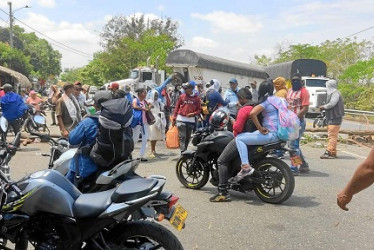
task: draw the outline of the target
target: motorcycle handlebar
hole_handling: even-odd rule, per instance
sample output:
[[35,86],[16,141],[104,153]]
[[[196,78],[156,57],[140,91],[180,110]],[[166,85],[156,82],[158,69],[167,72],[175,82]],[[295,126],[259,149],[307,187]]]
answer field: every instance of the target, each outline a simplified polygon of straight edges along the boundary
[[30,134],[38,137],[42,140],[45,140],[54,144],[55,145],[59,144],[52,138],[48,135],[44,134],[42,134],[34,132],[30,132]]

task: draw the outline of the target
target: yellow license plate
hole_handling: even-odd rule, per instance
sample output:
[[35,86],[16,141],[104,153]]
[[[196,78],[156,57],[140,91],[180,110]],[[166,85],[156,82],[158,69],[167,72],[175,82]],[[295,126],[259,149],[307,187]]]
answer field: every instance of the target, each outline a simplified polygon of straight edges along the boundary
[[295,157],[291,157],[291,161],[293,165],[293,166],[297,166],[302,164],[302,161],[300,156],[293,156]]
[[175,208],[170,220],[169,221],[171,225],[179,231],[180,231],[183,229],[185,222],[187,218],[188,213],[182,206],[178,204]]

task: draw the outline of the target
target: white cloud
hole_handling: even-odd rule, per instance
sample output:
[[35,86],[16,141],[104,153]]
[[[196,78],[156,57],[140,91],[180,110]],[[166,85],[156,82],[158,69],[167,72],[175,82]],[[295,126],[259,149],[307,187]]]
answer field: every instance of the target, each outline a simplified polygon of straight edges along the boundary
[[191,16],[193,18],[208,21],[213,27],[213,32],[221,32],[242,33],[252,33],[260,31],[264,27],[260,22],[255,19],[257,18],[253,16],[236,14],[232,12],[216,11],[206,14],[192,13]]
[[208,48],[215,48],[217,47],[217,43],[212,40],[212,39],[201,37],[193,37],[191,41],[191,47],[195,49]]
[[44,7],[51,8],[55,7],[55,0],[38,0],[37,2],[40,6]]

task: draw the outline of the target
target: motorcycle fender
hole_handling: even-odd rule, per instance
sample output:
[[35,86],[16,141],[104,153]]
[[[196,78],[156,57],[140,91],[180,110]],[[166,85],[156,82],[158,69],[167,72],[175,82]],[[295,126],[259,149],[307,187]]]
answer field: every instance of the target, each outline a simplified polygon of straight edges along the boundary
[[139,160],[135,159],[137,160],[127,160],[118,164],[110,170],[104,172],[100,174],[96,181],[96,184],[100,184],[102,185],[109,184],[113,181],[121,176],[126,174],[132,171],[133,173],[139,164]]
[[72,148],[61,154],[61,155],[53,164],[53,169],[59,172],[63,175],[66,175],[69,170],[71,162],[78,149],[76,148]]
[[189,159],[193,158],[196,153],[196,151],[194,150],[187,150],[183,152],[182,151],[182,156],[183,156],[188,159]]
[[205,148],[212,144],[214,144],[214,142],[212,141],[204,141],[200,143],[197,145],[197,151],[199,152],[203,152]]

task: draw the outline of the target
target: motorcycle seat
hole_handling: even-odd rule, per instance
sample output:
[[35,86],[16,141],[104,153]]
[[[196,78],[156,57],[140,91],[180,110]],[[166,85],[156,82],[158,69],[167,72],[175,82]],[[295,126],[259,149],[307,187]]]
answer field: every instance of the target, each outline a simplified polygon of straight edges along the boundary
[[135,178],[137,179],[132,179],[124,181],[114,192],[111,197],[111,200],[115,203],[119,203],[132,200],[139,198],[140,198],[146,195],[156,186],[158,182],[156,179],[148,178]]
[[109,190],[101,192],[85,194],[82,194],[78,197],[73,206],[73,212],[76,218],[80,218],[95,217],[101,214],[112,203],[111,198],[111,196],[115,190],[115,188]]
[[283,146],[281,145],[287,142],[284,141],[278,141],[274,142],[262,145],[249,145],[248,148],[248,152],[256,154],[256,153],[260,153],[268,151],[272,149],[279,149]]

